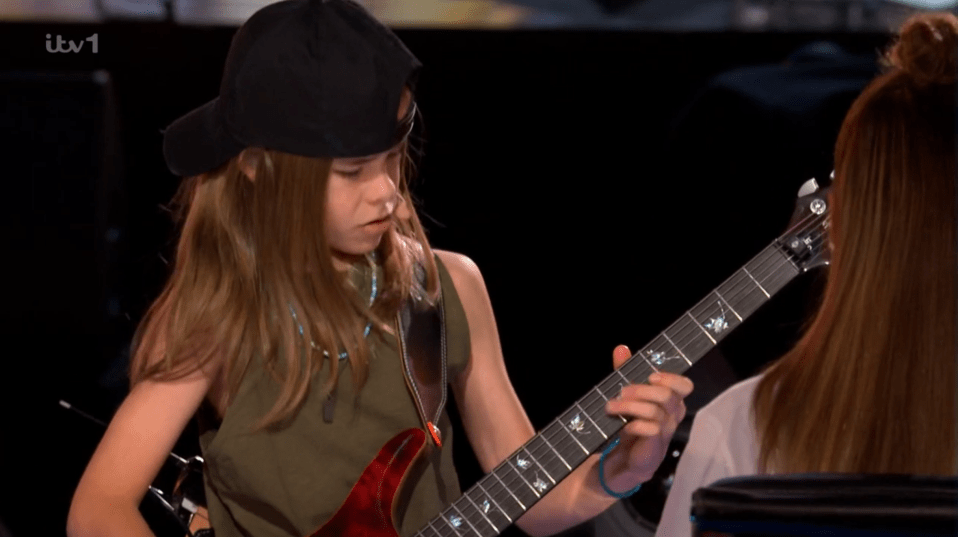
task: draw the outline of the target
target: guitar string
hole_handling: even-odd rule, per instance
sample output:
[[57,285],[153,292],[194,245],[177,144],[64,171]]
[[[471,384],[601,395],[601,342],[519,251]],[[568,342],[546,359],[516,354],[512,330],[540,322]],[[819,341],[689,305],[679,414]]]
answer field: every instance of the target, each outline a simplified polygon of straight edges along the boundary
[[[525,451],[543,467],[547,466],[549,462],[546,457],[562,456],[563,448],[572,445],[574,441],[565,439],[563,434],[563,441],[555,441],[556,432],[549,429],[556,426],[563,427],[563,424],[557,420],[544,428],[542,432],[533,439],[543,438],[553,445],[551,446],[541,442],[538,447],[531,445],[531,442],[524,447]],[[761,283],[768,283],[769,277],[782,267],[790,263],[793,257],[790,253],[786,255],[772,256],[768,256],[761,263],[766,265],[773,260],[777,262],[770,272],[768,267],[763,267],[760,265],[753,267],[754,275]],[[595,403],[599,403],[599,409],[604,409],[604,400],[601,396],[597,397],[591,393],[597,390],[601,392],[608,391],[603,389],[602,384],[606,383],[600,383],[600,385],[593,389],[588,396],[579,401],[578,409],[584,411],[594,420],[607,417],[603,414],[596,413],[593,408]],[[643,358],[643,360],[635,360],[630,364],[638,364],[643,376],[657,369],[649,363]],[[522,487],[523,484],[521,478],[511,478],[509,483],[513,489],[517,486]],[[744,281],[751,279],[746,276],[742,277],[737,278],[739,284]],[[633,372],[626,372],[626,377],[633,381]],[[552,460],[553,467],[561,463],[559,460]],[[696,337],[700,338],[704,335],[699,330]],[[694,330],[697,328],[691,323],[687,323]],[[575,411],[575,404],[573,410],[567,411],[566,415]],[[736,296],[741,293],[737,291],[734,295],[730,294],[729,296]],[[725,282],[724,286],[728,287],[729,282]],[[549,473],[548,468],[544,468],[545,472]],[[544,451],[547,456],[542,456]],[[513,467],[513,472],[518,471]],[[766,248],[765,253],[770,249]],[[717,310],[712,313],[719,313]],[[780,249],[777,253],[781,254]],[[591,397],[592,401],[588,401]],[[570,457],[567,453],[566,457]]]
[[[638,364],[642,370],[640,373],[641,378],[646,379],[648,374],[659,369],[649,362],[647,357],[642,354],[647,350],[651,350],[654,346],[655,342],[663,339],[661,334],[650,344],[631,357],[619,370],[630,380],[634,381],[636,377],[634,365]],[[716,289],[732,287],[734,291],[722,296],[722,301],[731,308],[731,303],[737,302],[737,298],[742,294],[742,290],[746,290],[750,294],[758,294],[759,292],[755,285],[748,276],[742,276],[740,271],[731,278]],[[598,420],[594,405],[598,402],[600,411],[604,409],[604,405],[605,401],[601,395],[597,397],[592,392],[598,390],[602,395],[606,395],[609,389],[604,386],[608,380],[617,378],[618,374],[614,374],[601,383],[597,386],[585,397],[579,401],[579,408],[589,414],[593,421]],[[684,327],[686,332],[691,332],[694,336],[691,338],[678,336],[671,338],[675,345],[673,345],[666,340],[666,343],[678,350],[682,348],[687,348],[690,340],[697,340],[705,337],[700,322],[690,323],[684,314],[680,319],[685,322],[677,330],[673,330],[672,336],[677,332],[681,333]],[[765,258],[761,264],[753,267],[754,276],[762,282],[767,284],[767,281],[770,276],[769,271],[773,274],[790,262],[786,259],[783,263],[781,259],[782,256],[772,255]],[[717,316],[722,313],[729,313],[713,309],[710,313],[707,309],[703,312],[713,314]],[[563,447],[574,442],[567,440],[558,442]],[[771,247],[768,247],[754,259],[759,258],[770,250]],[[762,266],[774,261],[776,262],[770,271],[768,266]],[[661,370],[669,370],[666,366],[667,362],[661,366]],[[750,282],[747,287],[741,286],[742,282]],[[799,228],[799,232],[805,231],[796,225],[793,229]],[[620,384],[620,378],[613,385]],[[771,250],[772,254],[781,253]],[[567,411],[567,413],[574,412],[574,409]],[[557,451],[559,451],[559,446],[555,446]],[[681,364],[685,367],[684,360]],[[635,358],[641,358],[641,360],[635,360]],[[591,397],[591,401],[586,399]],[[605,416],[604,412],[600,415]]]
[[[550,464],[547,458],[553,458],[552,465],[560,468],[558,475],[570,473],[570,469],[562,470],[560,469],[565,466],[559,459],[564,459],[571,458],[566,449],[565,453],[566,457],[562,457],[563,453],[563,448],[573,447],[577,450],[581,450],[574,440],[570,438],[573,432],[566,429],[566,434],[562,434],[563,440],[556,440],[556,431],[550,429],[555,427],[566,428],[560,418],[554,420],[522,447],[519,451],[525,451],[533,461],[532,464],[536,467],[544,471],[549,477],[556,471],[550,472],[546,466]],[[752,259],[749,263],[753,262],[763,255],[770,252],[773,253],[785,254],[778,256],[768,256],[758,265],[752,269],[752,276],[761,283],[767,283],[768,278],[772,276],[785,265],[796,262],[795,255],[788,251],[783,252],[780,247],[776,253],[775,248],[777,240]],[[574,412],[577,408],[587,414],[592,421],[598,418],[609,418],[604,412],[600,415],[592,408],[595,403],[599,403],[599,409],[604,411],[605,401],[601,395],[594,395],[595,391],[604,392],[602,385],[618,376],[616,373],[608,377],[602,382],[594,388],[584,397],[563,414],[563,416]],[[735,298],[739,296],[746,291],[751,294],[758,291],[753,281],[750,285],[751,291],[740,285],[743,282],[747,282],[751,280],[747,275],[743,276],[740,274],[743,270],[739,270],[727,281],[719,285],[711,294],[713,294],[724,286],[733,288],[740,287],[741,291],[737,289],[727,296],[721,294],[720,299],[725,298],[724,303],[731,307],[731,302],[736,302]],[[645,357],[640,355],[644,350],[648,350],[651,345],[642,348],[644,349],[631,357],[620,369],[626,378],[635,382],[633,374],[637,368],[631,366],[632,372],[622,371],[628,365],[637,364],[641,374],[640,377],[646,379],[648,374],[659,369],[655,368]],[[465,520],[462,522],[471,521],[465,513],[470,510],[475,510],[476,506],[470,505],[467,500],[472,500],[471,493],[481,490],[477,487],[473,487],[464,493],[462,499],[452,503],[447,511],[452,510],[457,511]],[[802,233],[812,225],[817,225],[826,217],[823,215],[811,215],[783,235],[784,236],[794,235]],[[505,491],[506,493],[501,495],[492,493],[489,489],[495,487],[490,482],[481,496],[491,496],[490,499],[502,507],[503,502],[514,501],[511,497],[510,490]],[[517,487],[528,486],[523,480],[519,469],[512,465],[510,473],[516,476],[508,480],[508,484],[504,483],[507,489],[514,491]],[[699,339],[704,337],[704,333],[699,329],[700,322],[696,321],[695,323],[686,322],[684,325],[691,329],[694,335],[693,339]],[[470,533],[476,533],[474,529],[467,526],[463,526],[457,531],[447,526],[442,526],[450,531],[449,535],[467,535]],[[498,466],[491,473],[500,473],[507,464],[511,464],[511,459],[507,459],[504,463]],[[776,265],[770,270],[762,265],[772,261],[777,261]],[[549,443],[539,442],[540,446],[533,446],[531,443],[539,439],[544,439]],[[491,530],[489,523],[484,520],[475,519],[481,524],[483,524]],[[716,309],[710,313],[717,314],[730,313]],[[457,509],[453,509],[461,500],[463,504],[462,507]],[[679,348],[684,345],[676,341],[675,347]],[[555,485],[550,485],[543,494],[548,492]],[[737,276],[738,281],[733,284],[731,280]],[[480,484],[488,478],[492,476],[487,476],[480,480]],[[593,430],[597,426],[602,427],[597,423],[591,426]],[[688,341],[687,338],[681,338],[687,346]],[[811,241],[816,242],[821,237],[817,237]],[[768,298],[767,296],[765,300],[759,300],[763,304]],[[687,316],[683,314],[682,319],[687,319]],[[620,380],[612,384],[614,385],[619,384]],[[446,514],[436,519],[445,518]],[[623,425],[617,423],[619,429]],[[587,399],[594,399],[588,403]],[[609,431],[613,434],[618,431]],[[643,358],[640,360],[635,360],[635,358]],[[479,501],[484,501],[480,496]],[[463,532],[466,528],[470,531]],[[661,335],[655,339],[661,339]],[[573,469],[581,463],[577,463]],[[496,476],[501,479],[503,476]],[[784,257],[784,262],[780,259]],[[681,363],[685,366],[685,361]],[[703,313],[709,313],[707,310]],[[551,432],[551,438],[548,436]],[[465,498],[468,494],[469,498]]]
[[[731,304],[741,302],[749,308],[754,306],[738,299],[744,294],[758,296],[758,308],[768,299],[758,295],[761,291],[752,283],[749,273],[758,281],[768,283],[769,278],[790,262],[795,264],[796,258],[791,252],[784,252],[773,242],[731,277],[708,293],[719,300],[699,312],[699,317],[719,319],[724,316],[728,320],[729,314],[738,313]],[[637,356],[648,350],[658,350],[663,347],[671,347],[680,352],[690,343],[701,338],[706,327],[697,318],[695,323],[688,322],[688,313],[695,317],[693,311],[705,302],[708,298],[691,308],[669,327],[664,330],[647,346],[638,352],[633,357]],[[785,236],[805,233],[813,226],[817,226],[824,217],[820,215],[812,215],[804,219],[793,227]],[[780,261],[776,254],[784,254],[785,261],[776,263],[770,270],[767,264],[773,261]],[[767,257],[757,265],[753,266],[749,272],[745,273],[749,266],[764,255]],[[821,245],[811,244],[809,249],[816,250]],[[660,341],[665,336],[670,336],[671,341]],[[819,236],[811,239],[813,243],[821,239]],[[686,336],[690,331],[694,337]],[[726,311],[722,303],[730,309]],[[650,362],[651,369],[656,369]],[[744,287],[741,282],[747,282]]]
[[[454,503],[443,517],[448,517],[451,511],[459,514],[464,518],[464,522],[468,523],[470,519],[469,513],[470,509],[469,508],[475,509],[474,502],[465,503],[471,500],[472,492],[476,491],[479,488],[475,487],[463,494],[463,499]],[[473,526],[462,526],[460,531],[456,531],[450,528],[446,531],[447,526],[443,525],[443,530],[441,534],[447,534],[451,536],[468,535],[476,533],[477,528]],[[555,431],[550,431],[551,428],[557,426],[562,427],[562,424],[554,421],[535,437],[531,440],[535,440],[538,438],[546,438],[548,441],[547,435],[551,433],[552,435],[553,444],[556,444],[554,436]],[[531,446],[531,441],[523,448],[540,464],[547,463],[541,453],[537,456],[532,451],[540,451]],[[516,486],[522,487],[523,483],[521,477],[517,479],[513,477],[510,481],[511,488],[514,490]],[[642,373],[645,374],[655,369],[652,365],[647,363],[643,360],[638,362],[646,371]],[[486,521],[475,518],[476,522],[483,528],[488,528],[489,531],[496,531]],[[545,451],[549,455],[553,455],[559,451],[559,449],[551,449],[547,446],[541,446],[541,449]],[[488,494],[494,500],[498,501],[507,501],[509,500],[502,500],[509,497],[507,495],[503,495],[503,498],[496,499],[497,494]],[[766,275],[761,277],[760,281],[765,282],[768,275]],[[453,508],[458,503],[462,503],[462,508]],[[778,263],[778,267],[784,266],[787,263]],[[513,473],[518,473],[518,469],[512,468]],[[585,404],[586,410],[588,410],[591,404]],[[598,387],[592,390],[594,391],[601,388]],[[544,469],[548,474],[548,468]],[[477,501],[483,501],[481,497]],[[481,535],[484,533],[480,531],[479,534]],[[759,269],[756,269],[756,273],[758,273]],[[740,277],[740,281],[745,279]],[[485,491],[488,493],[488,487]],[[558,456],[562,456],[560,452]],[[544,492],[548,493],[548,489]],[[554,453],[549,453],[551,451]]]
[[[451,509],[451,512],[456,512],[465,518],[466,521],[470,520],[470,511],[475,509],[474,504],[476,501],[480,502],[484,500],[481,498],[468,503],[466,502],[472,499],[473,493],[476,489],[473,489],[462,496],[468,499],[462,502],[462,508],[458,509]],[[538,436],[541,438],[548,438],[550,434],[555,444],[555,431],[550,429],[558,424],[561,428],[561,424],[553,423],[542,431]],[[545,465],[547,462],[540,452],[537,458],[536,453],[530,451],[530,446],[526,446],[526,450],[534,457],[538,459],[538,463]],[[518,479],[514,478],[509,480],[514,490],[516,486],[521,488],[525,483],[521,483],[521,478]],[[492,527],[487,523],[479,518],[475,518],[476,522],[483,528],[488,527],[489,531],[494,531]],[[448,530],[450,535],[469,535],[476,531],[465,531],[455,532],[452,529]],[[501,498],[496,499],[497,494],[490,494],[493,500],[502,501],[509,501]],[[544,448],[547,454],[550,451]],[[541,450],[535,449],[532,451],[539,451]],[[462,526],[463,530],[465,530],[465,526]],[[517,471],[514,467],[513,472]],[[492,488],[490,485],[487,489],[488,493],[488,488]],[[649,370],[653,369],[650,366]],[[548,468],[545,469],[548,473]],[[505,498],[509,497],[504,495]],[[447,517],[449,512],[446,513]],[[560,451],[558,449],[554,451]]]
[[[560,420],[557,419],[544,428],[542,432],[538,434],[520,449],[525,451],[535,462],[533,464],[540,468],[549,475],[556,472],[549,472],[549,468],[545,467],[549,464],[548,457],[556,459],[552,461],[553,466],[564,466],[559,459],[562,455],[562,448],[565,447],[572,446],[576,442],[573,440],[567,439],[571,431],[563,435],[564,439],[563,441],[557,441],[555,437],[556,435],[556,431],[550,429],[556,426],[560,427],[564,427]],[[589,394],[577,403],[578,409],[583,411],[590,416],[593,420],[597,418],[598,414],[594,412],[592,408],[594,403],[600,403],[599,409],[604,409],[604,399],[600,396],[597,397],[592,393],[596,391],[604,391],[601,386],[604,382],[592,389]],[[779,262],[770,270],[773,275],[777,270],[793,261],[794,263],[793,254],[790,252],[784,252],[785,255],[777,256],[769,256],[761,262],[766,265],[769,262],[774,260]],[[642,356],[643,360],[633,360],[635,357],[640,357],[638,353],[630,359],[630,364],[638,364],[641,370],[642,376],[647,378],[647,374],[657,369]],[[513,474],[517,476],[509,479],[508,488],[513,490],[524,485],[528,486],[519,475],[519,470],[514,465],[511,469]],[[771,274],[762,274],[763,272],[767,272],[767,267],[763,267],[760,265],[753,267],[754,274],[752,275],[761,283],[766,283]],[[510,499],[509,491],[507,490],[507,494],[502,496],[502,498],[497,498],[498,494],[489,493],[488,489],[492,487],[491,485],[486,488],[486,493],[482,494],[485,496],[492,496],[492,499],[501,506],[503,501],[515,501]],[[473,510],[475,507],[463,501],[462,509],[458,510],[460,514],[468,520],[466,516],[466,512],[471,506]],[[751,280],[746,276],[739,276],[737,283],[731,284],[733,287],[738,285],[744,281]],[[544,439],[553,445],[551,446],[541,441],[538,447],[532,445],[532,442],[539,439]],[[475,487],[463,494],[464,500],[467,495],[471,501],[471,493],[479,489]],[[770,247],[766,247],[766,249],[752,260],[753,261],[770,250],[775,244],[774,242]],[[725,282],[716,289],[717,290],[724,286],[728,287],[730,285],[731,279],[730,277],[729,281]],[[692,323],[685,323],[693,330],[697,330],[697,327]],[[733,294],[729,294],[730,297],[735,297],[741,294],[741,291],[737,291]],[[501,472],[502,467],[506,464],[496,468],[493,472]],[[566,414],[572,413],[576,408],[574,404],[572,409],[563,414]],[[704,335],[700,330],[695,337],[700,338]],[[560,470],[560,472],[556,475],[560,475],[568,472],[564,470]],[[630,373],[625,376],[631,380],[632,380],[632,374]],[[809,217],[810,221],[821,215],[814,215],[813,217]],[[751,286],[754,289],[750,292],[758,291],[754,287],[754,281]],[[593,398],[593,402],[585,402],[589,398]],[[480,524],[490,525],[483,520]],[[730,306],[729,302],[736,302],[730,299],[726,304]],[[570,457],[567,449],[566,454],[566,458]],[[451,535],[457,535],[463,532],[453,533]],[[722,313],[716,310],[712,313]],[[785,258],[783,263],[781,262],[781,258]],[[780,248],[778,253],[783,253]],[[791,234],[797,234],[793,230]],[[680,344],[676,344],[677,347],[682,345]],[[546,493],[551,487],[545,490]],[[451,529],[448,531],[452,532],[455,531]],[[607,418],[603,412],[603,417]],[[543,456],[543,451],[547,456]],[[547,435],[552,434],[551,438]],[[779,257],[779,259],[775,259],[775,257]],[[575,449],[579,449],[577,445]],[[483,501],[480,497],[479,501]],[[686,318],[684,315],[682,319]],[[462,529],[466,528],[464,525]],[[613,433],[615,431],[609,431]],[[510,461],[504,461],[507,463]]]

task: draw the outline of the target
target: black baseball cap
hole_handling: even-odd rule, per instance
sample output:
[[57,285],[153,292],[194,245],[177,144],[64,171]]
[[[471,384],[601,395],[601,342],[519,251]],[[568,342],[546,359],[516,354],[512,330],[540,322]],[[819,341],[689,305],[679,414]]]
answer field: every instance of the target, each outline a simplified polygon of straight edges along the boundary
[[404,119],[397,119],[403,88],[414,89],[421,63],[390,30],[353,0],[284,0],[264,7],[255,13],[235,33],[227,58],[218,97],[174,121],[163,132],[163,150],[167,165],[178,176],[192,176],[215,169],[248,147],[262,147],[309,157],[350,158],[372,155],[388,150],[411,130],[416,105],[412,104]]

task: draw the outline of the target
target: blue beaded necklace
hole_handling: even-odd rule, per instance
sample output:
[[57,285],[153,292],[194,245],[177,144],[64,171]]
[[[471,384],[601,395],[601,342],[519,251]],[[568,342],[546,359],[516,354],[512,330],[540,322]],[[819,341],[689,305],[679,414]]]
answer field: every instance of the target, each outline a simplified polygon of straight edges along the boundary
[[[369,306],[372,306],[377,295],[377,281],[375,259],[374,254],[367,254],[366,258],[370,265],[371,271],[371,294],[369,300]],[[305,338],[304,330],[291,304],[289,306],[292,317],[296,323],[298,328],[299,334]],[[371,330],[372,324],[370,321],[365,328],[363,338],[367,337]],[[344,360],[348,359],[348,353],[344,351],[338,355],[339,360]],[[320,350],[314,341],[310,340],[310,344],[313,349]],[[326,350],[322,350],[323,355],[328,358],[331,357]]]

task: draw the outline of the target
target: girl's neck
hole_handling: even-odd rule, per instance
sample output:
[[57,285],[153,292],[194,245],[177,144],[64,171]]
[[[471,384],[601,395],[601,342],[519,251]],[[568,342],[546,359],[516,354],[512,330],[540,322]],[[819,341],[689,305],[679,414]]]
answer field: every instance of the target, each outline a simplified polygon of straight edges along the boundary
[[347,272],[355,265],[361,263],[368,263],[365,256],[340,253],[338,252],[333,252],[332,259],[333,267],[338,271]]

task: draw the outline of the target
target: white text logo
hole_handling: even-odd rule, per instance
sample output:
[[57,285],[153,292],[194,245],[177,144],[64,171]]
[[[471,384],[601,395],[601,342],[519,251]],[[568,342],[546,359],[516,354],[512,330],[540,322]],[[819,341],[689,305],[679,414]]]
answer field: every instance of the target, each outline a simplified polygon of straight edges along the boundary
[[94,34],[87,38],[78,42],[70,41],[64,41],[61,35],[56,35],[56,48],[53,48],[51,41],[52,36],[46,33],[46,50],[50,53],[79,53],[87,40],[92,44],[92,53],[98,53],[98,34]]

